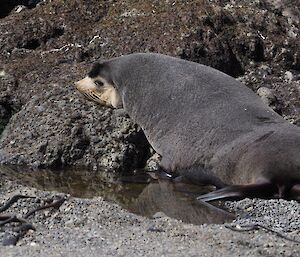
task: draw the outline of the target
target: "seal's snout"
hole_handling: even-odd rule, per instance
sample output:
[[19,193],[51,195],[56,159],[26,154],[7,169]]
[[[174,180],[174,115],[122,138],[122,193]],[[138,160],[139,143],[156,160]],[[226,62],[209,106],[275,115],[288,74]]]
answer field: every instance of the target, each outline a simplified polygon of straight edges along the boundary
[[111,107],[117,108],[121,108],[122,106],[121,98],[120,97],[116,90],[113,86],[103,79],[102,78],[101,84],[104,84],[101,87],[97,86],[95,82],[97,80],[87,76],[85,78],[74,83],[75,86],[79,92],[89,99],[97,103]]
[[81,92],[83,91],[94,90],[96,89],[96,86],[93,80],[94,79],[88,78],[90,77],[85,77],[85,78],[78,81],[74,83],[76,88]]
[[77,90],[80,91],[81,85],[81,81],[76,81],[78,82],[74,82],[74,85]]

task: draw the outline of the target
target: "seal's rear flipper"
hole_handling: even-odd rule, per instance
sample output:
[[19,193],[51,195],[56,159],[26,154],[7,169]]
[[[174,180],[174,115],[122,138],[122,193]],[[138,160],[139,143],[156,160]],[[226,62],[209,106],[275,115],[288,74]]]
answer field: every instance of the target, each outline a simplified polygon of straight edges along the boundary
[[201,195],[196,199],[198,200],[206,202],[223,199],[239,199],[249,197],[249,198],[258,197],[268,197],[273,196],[276,189],[273,185],[268,183],[269,184],[258,184],[240,185],[228,186],[218,190],[202,195]]

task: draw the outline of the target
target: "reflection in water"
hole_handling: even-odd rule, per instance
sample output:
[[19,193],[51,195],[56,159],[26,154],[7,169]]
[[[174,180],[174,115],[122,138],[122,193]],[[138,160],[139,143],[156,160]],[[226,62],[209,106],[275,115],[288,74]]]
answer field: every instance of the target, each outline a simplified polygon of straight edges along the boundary
[[[196,196],[202,193],[199,189],[199,187],[184,184],[178,185],[165,181],[160,181],[162,182],[148,184],[138,198],[133,201],[131,205],[127,207],[131,211],[142,215],[151,217],[158,212],[163,212],[168,216],[177,219],[182,220],[183,222],[196,224],[213,223],[222,223],[231,221],[235,216],[222,209],[207,203],[201,203],[196,200]],[[185,193],[181,192],[180,187],[184,187]],[[198,189],[197,194],[195,194],[195,189]]]
[[210,204],[201,203],[195,199],[197,195],[207,192],[207,188],[203,188],[191,185],[171,183],[167,181],[154,182],[146,184],[140,183],[123,183],[116,181],[107,182],[107,177],[100,173],[82,170],[77,170],[73,169],[60,171],[40,170],[28,171],[28,169],[16,168],[0,167],[0,176],[9,180],[13,180],[20,184],[47,191],[56,191],[70,194],[75,197],[91,198],[92,197],[100,196],[109,201],[113,201],[131,212],[141,215],[151,217],[158,212],[164,212],[167,216],[181,220],[187,223],[199,224],[208,223],[224,223],[233,219],[234,215],[224,210],[224,206],[214,206]]

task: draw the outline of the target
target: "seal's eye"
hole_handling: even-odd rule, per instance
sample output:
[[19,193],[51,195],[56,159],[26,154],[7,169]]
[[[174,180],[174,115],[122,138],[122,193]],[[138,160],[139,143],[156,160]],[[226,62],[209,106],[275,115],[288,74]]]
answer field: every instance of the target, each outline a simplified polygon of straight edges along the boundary
[[103,82],[99,81],[100,80],[95,80],[95,85],[96,83],[97,87],[102,87],[104,85]]

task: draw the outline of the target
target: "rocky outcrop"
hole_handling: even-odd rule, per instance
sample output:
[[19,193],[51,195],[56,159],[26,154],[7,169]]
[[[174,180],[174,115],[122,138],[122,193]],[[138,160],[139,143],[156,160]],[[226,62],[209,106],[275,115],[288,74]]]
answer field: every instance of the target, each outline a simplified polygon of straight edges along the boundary
[[293,122],[299,125],[299,73],[300,69],[299,2],[295,0],[285,1],[270,0],[250,1],[203,0],[178,2],[170,1],[91,1],[71,0],[63,2],[58,0],[46,1],[37,2],[30,6],[16,10],[9,7],[9,11],[1,13],[0,27],[0,126],[6,126],[0,141],[0,159],[1,163],[25,164],[37,167],[59,167],[74,165],[113,171],[129,172],[145,164],[150,149],[138,127],[121,111],[102,108],[79,97],[72,85],[74,81],[84,76],[93,61],[129,53],[150,51],[163,53],[210,65],[240,79],[255,91],[262,87],[271,89],[276,100],[274,109]]
[[23,165],[24,164],[39,168],[44,167],[59,168],[71,165],[86,167],[96,170],[98,169],[119,172],[132,171],[145,165],[149,152],[149,147],[147,141],[142,132],[137,126],[135,126],[123,110],[113,110],[108,108],[100,107],[90,102],[82,103],[86,101],[77,94],[72,88],[65,88],[61,85],[57,84],[52,84],[49,92],[34,96],[30,101],[23,105],[21,110],[12,117],[3,134],[1,142],[1,162],[3,163]]

